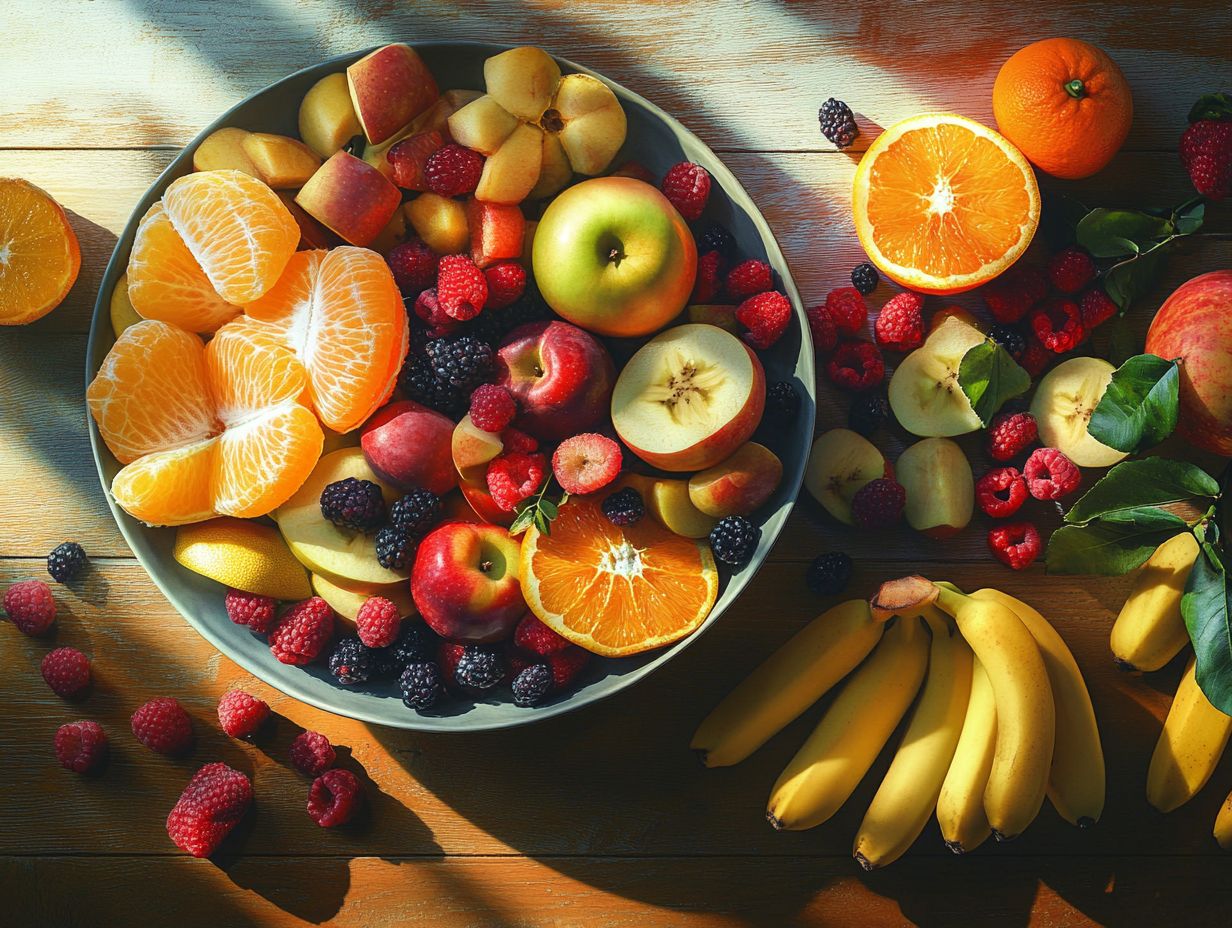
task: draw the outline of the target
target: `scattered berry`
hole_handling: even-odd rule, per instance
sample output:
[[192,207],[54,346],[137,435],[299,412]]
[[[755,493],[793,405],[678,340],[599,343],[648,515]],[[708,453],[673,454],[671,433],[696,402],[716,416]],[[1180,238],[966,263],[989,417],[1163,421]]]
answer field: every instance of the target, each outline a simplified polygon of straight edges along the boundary
[[407,620],[401,623],[401,628],[397,639],[389,649],[389,655],[395,667],[402,668],[413,662],[431,660],[436,652],[438,640],[435,634],[424,622]]
[[719,295],[722,289],[722,278],[723,259],[718,251],[709,251],[699,255],[694,289],[689,301],[694,304],[708,304],[713,302]]
[[441,501],[437,495],[426,489],[418,488],[404,495],[390,507],[389,516],[390,524],[406,529],[412,536],[422,537],[439,521],[441,514]]
[[601,507],[604,515],[611,523],[622,527],[632,525],[639,521],[645,515],[645,505],[640,493],[632,487],[626,487],[611,494],[604,499]]
[[790,322],[792,311],[791,305],[787,297],[777,291],[769,291],[752,296],[742,302],[736,311],[736,319],[749,330],[744,335],[745,340],[755,348],[763,350],[770,348],[785,332]]
[[1120,310],[1116,303],[1100,287],[1092,287],[1083,293],[1079,303],[1081,322],[1085,331],[1089,332],[1101,325],[1117,314]]
[[1081,482],[1081,473],[1078,467],[1061,451],[1051,448],[1038,448],[1030,455],[1023,468],[1023,474],[1030,494],[1037,499],[1052,500],[1063,498],[1076,490]]
[[396,244],[388,251],[387,260],[397,285],[404,298],[415,299],[423,292],[435,286],[439,259],[437,255],[424,243],[416,240]]
[[715,558],[721,562],[736,568],[746,565],[751,558],[761,537],[761,529],[753,524],[744,516],[732,515],[721,518],[709,534],[709,543]]
[[1032,334],[1027,340],[1027,345],[1021,356],[1017,361],[1032,377],[1038,376],[1045,369],[1055,356],[1036,339]]
[[1019,328],[1010,324],[998,323],[991,326],[988,331],[988,336],[999,345],[1016,361],[1022,357],[1027,345],[1026,337]]
[[522,707],[533,707],[542,703],[553,686],[553,676],[551,668],[545,663],[535,663],[521,670],[516,674],[511,684],[511,688],[515,705]]
[[1041,540],[1037,529],[1032,522],[1017,522],[996,526],[989,531],[988,536],[989,547],[996,558],[1014,570],[1024,569],[1034,562],[1040,552]]
[[590,661],[591,653],[577,646],[571,646],[563,650],[546,656],[545,660],[552,672],[552,688],[556,691],[563,690],[570,686]]
[[993,518],[1006,518],[1016,513],[1028,497],[1027,485],[1020,472],[1014,467],[1000,467],[989,471],[977,481],[975,488],[976,502],[984,513]]
[[55,600],[48,585],[39,580],[28,580],[13,584],[6,590],[3,601],[4,609],[10,621],[23,633],[30,636],[39,636],[47,632],[54,622],[56,613]]
[[815,350],[822,353],[827,353],[833,350],[837,344],[838,334],[836,327],[828,309],[825,305],[819,305],[808,309],[806,313]]
[[726,276],[725,287],[728,294],[736,301],[741,301],[755,295],[770,290],[773,286],[772,270],[767,263],[756,259],[747,259],[731,269]]
[[250,593],[229,587],[225,597],[225,607],[228,616],[233,623],[248,627],[255,633],[266,634],[276,618],[276,602],[273,598]]
[[468,395],[479,385],[490,380],[494,370],[494,353],[491,345],[470,336],[463,335],[452,338],[442,338],[431,341],[425,346],[425,351],[432,368],[432,372],[437,380],[463,391]]
[[1057,354],[1065,353],[1074,349],[1084,338],[1086,333],[1083,327],[1080,309],[1075,301],[1059,297],[1048,300],[1032,311],[1029,318],[1032,331],[1041,344],[1050,351]]
[[488,296],[483,308],[491,310],[500,310],[510,306],[523,296],[528,276],[522,265],[515,261],[502,261],[483,270],[487,286]]
[[1009,461],[1024,451],[1038,438],[1038,427],[1034,418],[1029,412],[1015,412],[997,414],[988,428],[987,445],[989,456],[998,461]]
[[366,533],[374,530],[386,520],[386,510],[381,487],[373,481],[361,480],[353,476],[326,485],[320,496],[320,508],[323,517],[338,527]]
[[399,686],[403,702],[409,708],[420,710],[427,709],[433,706],[444,692],[444,687],[441,670],[435,662],[419,660],[408,663],[399,678]]
[[178,701],[170,696],[151,700],[140,707],[131,715],[131,729],[138,741],[151,750],[167,755],[180,754],[189,748],[193,740],[193,735],[191,718]]
[[235,738],[249,737],[255,733],[270,715],[270,708],[267,703],[241,690],[233,689],[225,693],[220,699],[218,706],[218,716],[221,728],[229,736]]
[[334,612],[324,599],[315,596],[292,605],[279,618],[269,633],[270,650],[279,662],[294,665],[306,665],[319,657],[332,637],[335,623]]
[[539,443],[536,438],[516,428],[510,427],[502,431],[501,436],[504,451],[526,454],[532,454],[539,450]]
[[849,340],[841,343],[826,364],[826,373],[831,382],[841,388],[857,392],[872,389],[884,381],[885,367],[880,351],[874,343],[863,340]]
[[62,647],[53,650],[46,654],[41,662],[40,668],[43,678],[53,692],[62,697],[73,696],[85,689],[90,681],[90,661],[84,653],[72,647]]
[[318,732],[305,730],[295,737],[289,746],[289,757],[292,764],[297,770],[306,776],[317,777],[332,767],[336,761],[336,751],[326,736]]
[[308,815],[321,827],[333,827],[342,825],[350,821],[361,803],[363,795],[362,788],[357,778],[350,771],[343,769],[331,769],[317,777],[311,785],[307,805]]
[[1062,293],[1072,295],[1078,293],[1095,279],[1097,271],[1094,261],[1086,251],[1076,246],[1071,246],[1054,255],[1048,264],[1048,278],[1053,288]]
[[734,255],[736,248],[736,243],[733,235],[727,228],[716,222],[711,222],[697,239],[697,244],[699,253],[715,251],[726,261]]
[[477,690],[487,690],[499,683],[506,675],[505,661],[500,651],[494,648],[475,645],[465,646],[454,670],[454,679],[460,685]]
[[1024,318],[1031,309],[1047,295],[1048,281],[1042,271],[1030,265],[1016,265],[983,288],[982,297],[992,316],[998,321],[1004,323],[1015,323]]
[[[465,393],[457,388],[436,378],[431,361],[426,354],[410,351],[399,374],[398,387],[409,398],[427,407],[443,413],[456,419],[464,408],[469,391]],[[490,354],[491,346],[487,346]]]
[[906,352],[913,350],[921,345],[924,339],[924,325],[922,311],[924,303],[923,297],[908,291],[904,291],[891,298],[879,312],[874,325],[874,332],[877,344],[884,349]]
[[552,457],[552,470],[557,481],[565,491],[571,494],[586,494],[595,492],[609,485],[619,474],[622,462],[622,452],[619,444],[609,437],[596,433],[584,433],[565,439],[557,448]]
[[1198,193],[1215,201],[1223,200],[1232,194],[1232,121],[1213,119],[1203,119],[1191,123],[1182,135],[1179,146],[1180,159]]
[[514,511],[520,503],[536,493],[542,485],[546,471],[546,458],[541,454],[530,454],[507,451],[493,459],[488,465],[486,480],[489,491],[497,508],[509,512]]
[[826,100],[819,109],[818,115],[821,134],[839,149],[845,149],[852,145],[859,132],[852,110],[846,103],[832,97]]
[[851,507],[856,524],[865,529],[878,529],[890,527],[900,521],[906,501],[906,490],[892,478],[878,478],[864,485],[852,498]]
[[870,393],[854,397],[848,415],[848,427],[867,438],[872,437],[889,419],[890,409],[886,396],[880,393]]
[[424,169],[424,178],[429,191],[445,197],[461,196],[472,192],[476,189],[483,171],[485,159],[480,153],[455,143],[445,145],[428,157]]
[[61,583],[66,583],[76,578],[85,568],[88,562],[86,553],[81,545],[76,542],[69,541],[59,545],[47,556],[47,570],[54,580]]
[[817,595],[838,595],[845,590],[850,580],[853,568],[852,559],[847,554],[840,552],[830,552],[816,557],[806,571],[806,583],[810,590]]
[[853,287],[841,287],[830,291],[826,298],[825,305],[835,328],[840,335],[855,336],[864,328],[868,318],[868,310],[862,295]]
[[852,286],[863,296],[868,296],[875,291],[880,282],[880,276],[872,264],[865,262],[856,266],[851,273]]
[[409,568],[413,562],[418,545],[419,538],[403,525],[388,525],[378,531],[375,538],[375,553],[378,563],[386,569],[400,571]]
[[448,255],[441,258],[438,267],[436,295],[440,308],[451,318],[460,321],[472,319],[480,313],[488,298],[488,287],[484,272],[466,255]]
[[523,650],[539,656],[545,656],[562,651],[570,646],[570,642],[539,620],[535,615],[529,613],[519,621],[515,629],[513,639],[514,645]]
[[168,816],[166,822],[167,833],[175,845],[193,857],[202,858],[211,855],[245,814],[253,799],[252,785],[248,777],[219,761],[202,766],[191,779]]
[[779,381],[771,384],[767,391],[765,406],[765,413],[771,420],[780,424],[786,424],[794,422],[800,410],[800,396],[794,385],[787,381]]
[[705,209],[711,189],[711,179],[709,173],[700,165],[690,162],[681,162],[670,168],[663,179],[661,190],[684,219],[691,222],[697,220]]
[[339,640],[331,652],[327,662],[330,672],[341,685],[348,686],[365,683],[378,676],[382,668],[381,655],[374,649],[367,646],[357,636],[348,636]]
[[386,598],[379,596],[371,596],[360,606],[355,619],[359,640],[369,648],[383,648],[391,645],[397,640],[402,618],[396,605]]
[[81,774],[89,773],[99,769],[107,757],[108,749],[108,741],[105,731],[97,722],[90,720],[82,720],[61,725],[54,736],[54,748],[57,759],[62,766],[71,771]]

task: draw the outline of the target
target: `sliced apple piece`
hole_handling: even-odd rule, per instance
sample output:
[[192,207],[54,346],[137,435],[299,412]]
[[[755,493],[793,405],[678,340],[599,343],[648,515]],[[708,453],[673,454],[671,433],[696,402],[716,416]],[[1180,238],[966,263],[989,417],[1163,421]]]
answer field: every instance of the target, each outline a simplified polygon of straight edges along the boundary
[[280,190],[298,188],[308,181],[322,164],[322,159],[306,144],[290,137],[267,133],[249,133],[242,142],[243,151],[256,167],[262,180],[273,189]]
[[623,474],[611,488],[612,493],[628,487],[635,489],[642,498],[648,513],[670,531],[683,537],[694,538],[705,538],[717,523],[717,519],[702,512],[691,502],[687,481],[681,479],[655,478],[637,474]]
[[351,244],[366,247],[384,229],[401,203],[401,193],[384,175],[362,160],[344,151],[338,151],[317,170],[297,194],[296,201],[308,214]]
[[543,148],[543,131],[536,126],[524,124],[518,126],[496,151],[485,160],[481,177],[475,192],[475,198],[482,201],[510,205],[516,205],[526,198],[540,178]]
[[864,437],[849,429],[837,428],[823,433],[813,444],[805,471],[804,484],[813,497],[837,520],[848,525],[855,525],[851,509],[851,500],[859,489],[872,480],[892,475],[892,470],[880,451]]
[[627,130],[627,119],[619,100],[608,86],[596,78],[583,74],[569,74],[561,80],[550,110],[544,114],[542,122],[545,129],[558,135],[573,169],[582,174],[593,176],[606,170],[625,141]]
[[929,437],[947,437],[975,431],[981,427],[980,421],[958,382],[959,367],[964,356],[969,349],[983,342],[985,337],[980,331],[956,317],[949,317],[929,335],[922,346],[909,354],[900,364],[892,376],[888,390],[889,403],[899,423],[912,434]]
[[422,113],[413,121],[411,128],[412,133],[435,131],[449,138],[448,120],[455,112],[484,95],[481,91],[458,89],[444,91],[432,107]]
[[401,581],[393,584],[383,585],[344,584],[317,574],[312,574],[311,582],[314,593],[319,596],[342,618],[354,622],[361,606],[372,596],[380,596],[393,603],[402,617],[415,616],[416,612],[408,583]]
[[433,251],[440,255],[465,253],[471,243],[465,204],[430,192],[422,194],[405,205],[405,213],[415,232]]
[[482,268],[502,260],[518,258],[522,255],[526,222],[518,205],[508,205],[483,202],[473,197],[466,205],[466,215],[470,238],[471,257],[475,264]]
[[1037,422],[1040,441],[1044,446],[1058,449],[1080,467],[1108,467],[1124,459],[1128,455],[1105,445],[1090,435],[1087,429],[1091,416],[1107,388],[1115,369],[1108,361],[1093,357],[1079,357],[1064,361],[1043,377],[1038,385],[1030,407],[1030,412]]
[[299,134],[304,143],[322,158],[327,158],[340,149],[352,138],[360,134],[362,130],[351,100],[346,73],[340,72],[325,76],[311,87],[302,100],[298,116]]
[[542,132],[542,153],[539,179],[529,193],[527,198],[534,200],[547,198],[553,196],[569,184],[573,176],[573,169],[557,135],[549,132]]
[[448,132],[455,142],[487,156],[493,155],[519,126],[518,119],[506,110],[490,95],[484,95],[459,109],[448,118]]
[[554,59],[542,49],[530,45],[513,48],[487,59],[484,64],[484,76],[487,92],[506,110],[523,121],[536,122],[549,106],[561,80],[561,72]]
[[688,482],[689,497],[695,507],[706,514],[718,518],[734,515],[748,515],[762,506],[776,490],[782,478],[783,469],[780,459],[765,446],[755,442],[749,442],[737,449],[732,455],[716,465],[693,475]]
[[485,431],[476,426],[467,413],[455,426],[451,441],[451,456],[456,469],[461,479],[473,483],[486,483],[486,475],[488,464],[503,451],[503,443],[499,434]]
[[960,446],[948,438],[925,438],[908,447],[899,457],[895,465],[895,478],[906,490],[905,518],[911,527],[933,538],[946,538],[958,532],[970,522],[974,504],[974,481],[970,465]]
[[312,249],[327,249],[340,243],[339,238],[307,213],[295,200],[296,192],[283,190],[276,193],[287,209],[300,227],[301,236],[297,250]]
[[230,170],[237,170],[257,178],[261,177],[260,171],[244,150],[244,143],[251,133],[244,129],[227,127],[215,131],[205,138],[198,146],[193,155],[193,166],[195,171]]
[[412,122],[416,116],[428,109],[439,98],[439,91],[431,72],[416,51],[408,45],[397,43],[376,50],[348,67],[346,73],[351,100],[360,124],[368,140],[376,145],[390,138]]

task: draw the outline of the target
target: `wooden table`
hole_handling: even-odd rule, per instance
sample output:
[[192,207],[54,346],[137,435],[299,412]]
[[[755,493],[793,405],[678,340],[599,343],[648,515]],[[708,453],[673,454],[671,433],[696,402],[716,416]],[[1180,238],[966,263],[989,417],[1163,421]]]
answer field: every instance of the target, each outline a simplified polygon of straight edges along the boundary
[[[84,344],[101,271],[136,200],[181,145],[230,104],[286,73],[330,55],[390,40],[470,37],[542,45],[594,67],[666,108],[718,150],[759,202],[783,244],[807,302],[819,301],[861,258],[849,220],[848,191],[856,160],[876,128],[923,109],[953,110],[990,123],[990,82],[1003,59],[1026,42],[1060,32],[1099,43],[1121,64],[1135,90],[1135,128],[1109,169],[1082,183],[1044,182],[1097,204],[1177,204],[1191,192],[1174,150],[1189,106],[1200,92],[1229,88],[1229,9],[1218,0],[1158,6],[939,2],[912,4],[462,2],[217,2],[8,0],[0,6],[0,174],[23,176],[51,191],[69,210],[83,249],[82,277],[61,309],[29,328],[0,331],[0,585],[43,573],[42,557],[66,537],[82,541],[95,563],[86,580],[58,592],[62,613],[55,641],[91,654],[98,682],[80,705],[51,696],[36,669],[49,644],[0,627],[0,921],[4,926],[236,925],[614,926],[863,925],[1227,925],[1232,917],[1231,865],[1209,836],[1215,810],[1232,784],[1232,759],[1225,759],[1210,789],[1172,816],[1154,814],[1143,797],[1146,764],[1180,667],[1143,679],[1119,674],[1110,662],[1106,635],[1129,581],[1009,573],[986,555],[981,522],[944,547],[902,531],[883,539],[842,532],[803,502],[744,601],[670,667],[632,690],[586,711],[513,732],[461,737],[426,736],[366,726],[306,708],[253,679],[207,645],[161,597],[118,535],[96,478],[84,429]],[[965,586],[994,584],[1027,599],[1056,621],[1084,668],[1100,718],[1110,774],[1107,811],[1099,826],[1080,834],[1048,808],[1020,841],[953,858],[931,825],[908,857],[882,873],[861,874],[849,845],[877,779],[874,774],[832,823],[808,833],[775,834],[762,819],[768,787],[816,718],[815,709],[739,768],[704,772],[685,748],[694,726],[725,690],[823,605],[803,589],[804,564],[818,552],[839,547],[857,557],[856,596],[905,571],[937,572]],[[194,768],[218,758],[253,774],[257,811],[219,859],[195,860],[176,852],[162,821]],[[286,765],[286,746],[301,727],[324,731],[368,784],[371,813],[359,826],[323,831],[305,815],[306,782]],[[191,759],[172,761],[139,748],[126,731],[132,709],[155,695],[176,695],[196,718],[199,744]],[[99,718],[113,737],[113,760],[101,779],[81,779],[57,767],[50,748],[55,726],[78,717]],[[1141,328],[1172,285],[1197,273],[1232,266],[1227,206],[1171,265],[1167,284],[1134,312]],[[279,717],[274,736],[253,747],[221,736],[214,717],[218,695],[237,684],[268,700]],[[817,133],[816,108],[832,94],[861,111],[865,132],[853,153],[836,153]],[[823,404],[820,426],[839,424],[840,404]]]

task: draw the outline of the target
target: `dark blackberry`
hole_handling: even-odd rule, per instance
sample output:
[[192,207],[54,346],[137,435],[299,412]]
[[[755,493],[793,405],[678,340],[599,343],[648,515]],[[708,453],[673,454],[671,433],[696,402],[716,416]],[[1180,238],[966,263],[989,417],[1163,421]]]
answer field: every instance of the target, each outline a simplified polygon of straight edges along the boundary
[[492,346],[472,336],[445,337],[429,341],[425,347],[425,352],[436,380],[454,387],[468,396],[476,387],[490,379],[494,372],[494,352]]
[[478,690],[487,690],[499,683],[505,676],[507,668],[503,655],[496,649],[472,645],[464,648],[454,672],[455,678],[459,685]]
[[463,327],[463,334],[475,337],[496,349],[508,334],[522,325],[551,318],[552,312],[538,295],[528,292],[513,304],[503,309],[483,312]]
[[368,648],[355,635],[338,641],[328,659],[329,670],[341,684],[348,686],[363,683],[380,675],[381,655],[374,649]]
[[821,132],[824,137],[840,149],[849,147],[854,141],[859,131],[852,111],[847,104],[834,98],[828,98],[821,107],[818,114]]
[[399,669],[415,662],[432,660],[437,651],[438,639],[434,632],[423,621],[403,620],[398,638],[388,649],[390,659]]
[[638,491],[632,487],[626,487],[611,494],[605,498],[601,506],[604,515],[612,523],[619,526],[628,526],[636,523],[645,515],[644,501]]
[[47,571],[57,582],[65,583],[77,577],[84,570],[88,563],[86,553],[80,544],[69,541],[58,545],[47,557]]
[[444,693],[444,688],[441,670],[433,661],[417,661],[407,665],[401,674],[398,683],[403,702],[407,707],[418,710],[431,708]]
[[709,543],[716,559],[733,567],[740,567],[748,563],[761,536],[761,529],[742,516],[734,515],[722,518],[709,533]]
[[809,566],[806,572],[806,582],[810,590],[817,595],[836,595],[843,592],[850,580],[853,566],[852,560],[847,554],[840,552],[831,552],[817,556]]
[[768,390],[765,403],[765,411],[768,417],[773,421],[780,424],[785,424],[794,421],[800,410],[800,396],[792,383],[785,381],[780,381],[772,384]]
[[698,255],[711,251],[717,251],[726,260],[730,262],[735,253],[736,243],[732,233],[724,226],[716,222],[711,222],[698,238]]
[[399,388],[406,397],[455,419],[460,417],[465,410],[469,397],[469,393],[438,381],[433,373],[431,364],[425,354],[413,352],[408,355],[399,374],[398,383]]
[[411,566],[419,540],[403,527],[391,525],[382,528],[377,532],[375,540],[376,557],[381,566],[391,570],[403,570]]
[[402,527],[416,537],[422,537],[441,517],[441,502],[438,496],[425,489],[416,489],[398,499],[389,509],[389,520],[393,525]]
[[372,531],[385,522],[386,510],[380,486],[371,481],[348,477],[325,486],[320,497],[320,509],[324,518],[339,527],[367,533]]
[[998,323],[991,326],[988,331],[989,337],[1004,348],[1016,362],[1021,358],[1026,349],[1026,339],[1022,331],[1013,325]]
[[851,429],[867,438],[872,437],[889,418],[890,410],[887,398],[883,394],[873,393],[857,396],[853,401],[849,411],[848,424]]
[[515,704],[522,707],[531,707],[539,705],[550,691],[553,680],[551,669],[544,663],[537,663],[525,668],[519,672],[512,682],[511,687]]
[[851,281],[854,288],[861,294],[866,296],[872,294],[876,289],[880,281],[879,274],[872,264],[866,262],[858,265],[851,271]]

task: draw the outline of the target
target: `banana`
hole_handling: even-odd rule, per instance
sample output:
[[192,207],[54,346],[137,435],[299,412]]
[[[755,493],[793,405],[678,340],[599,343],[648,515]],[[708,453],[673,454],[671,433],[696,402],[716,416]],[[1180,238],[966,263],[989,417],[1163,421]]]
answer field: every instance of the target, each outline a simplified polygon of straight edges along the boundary
[[1046,668],[1056,708],[1055,744],[1048,781],[1047,795],[1061,816],[1072,824],[1085,829],[1099,820],[1105,800],[1105,766],[1099,730],[1087,687],[1073,655],[1056,629],[1034,608],[1007,594],[991,589],[983,589],[971,594],[972,598],[996,601],[1014,611],[1030,631],[1038,646]]
[[955,853],[969,852],[989,838],[991,831],[984,809],[984,793],[993,762],[996,742],[996,707],[991,683],[982,665],[976,658],[973,662],[971,689],[960,736],[937,801],[936,814],[944,842]]
[[1232,794],[1228,795],[1219,811],[1216,818],[1213,833],[1220,847],[1225,850],[1232,850]]
[[1181,680],[1150,762],[1147,783],[1147,800],[1158,810],[1165,813],[1176,809],[1197,794],[1207,782],[1219,760],[1232,732],[1232,718],[1214,707],[1202,692],[1196,681],[1194,663],[1192,658]]
[[854,843],[853,855],[866,871],[885,866],[898,859],[916,840],[932,814],[962,729],[971,689],[973,655],[970,648],[945,616],[934,608],[923,614],[932,634],[927,672],[920,698],[913,709],[906,730],[892,762],[862,821]]
[[709,768],[727,766],[744,760],[858,666],[881,639],[885,623],[872,621],[867,601],[852,600],[836,605],[801,629],[736,687],[702,722],[689,745]]
[[902,618],[886,631],[872,655],[845,684],[816,727],[776,781],[768,803],[767,818],[776,829],[803,830],[824,823],[845,802],[876,759],[918,692],[928,661],[929,640],[918,618]]
[[1181,614],[1180,603],[1189,572],[1199,553],[1199,547],[1192,533],[1184,532],[1161,544],[1143,566],[1112,628],[1110,642],[1115,661],[1125,670],[1156,671],[1173,659],[1190,640]]

